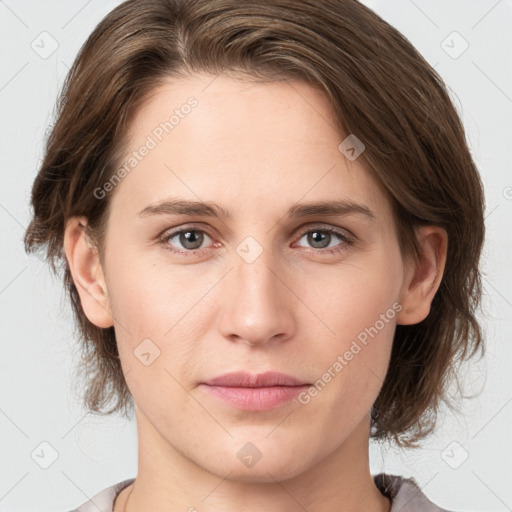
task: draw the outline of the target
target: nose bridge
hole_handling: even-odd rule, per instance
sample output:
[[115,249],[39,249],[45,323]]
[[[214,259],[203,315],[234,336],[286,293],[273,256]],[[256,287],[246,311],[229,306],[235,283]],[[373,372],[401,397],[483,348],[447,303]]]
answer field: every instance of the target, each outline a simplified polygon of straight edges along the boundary
[[[271,248],[267,247],[257,254],[257,248],[250,244],[252,242],[246,242],[237,248],[238,260],[235,265],[234,278],[240,282],[239,292],[246,297],[246,303],[255,300],[264,304],[269,304],[268,297],[275,297],[276,288],[276,259]],[[243,252],[248,247],[248,252]]]
[[[228,281],[225,297],[222,328],[225,336],[235,339],[240,339],[252,344],[262,344],[279,335],[280,339],[289,336],[293,327],[293,319],[291,297],[293,296],[281,280],[285,281],[284,276],[280,277],[283,266],[278,254],[275,254],[270,245],[264,246],[252,237],[246,237],[237,247],[233,256],[234,268]],[[271,239],[270,235],[267,240]]]

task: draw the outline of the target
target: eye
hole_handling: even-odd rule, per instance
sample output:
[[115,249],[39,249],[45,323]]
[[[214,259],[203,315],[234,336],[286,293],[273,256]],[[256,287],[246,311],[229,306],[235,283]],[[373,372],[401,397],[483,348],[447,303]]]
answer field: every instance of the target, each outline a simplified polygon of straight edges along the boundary
[[[179,254],[195,254],[203,250],[201,247],[205,240],[205,237],[210,239],[210,236],[203,230],[190,227],[186,227],[173,231],[164,233],[159,239],[166,249]],[[169,242],[174,239],[175,239],[174,244]],[[179,248],[175,248],[177,244]]]
[[[299,241],[305,238],[307,242],[315,249],[320,249],[320,251],[314,251],[317,252],[338,253],[348,249],[346,248],[354,243],[353,239],[341,231],[333,228],[320,227],[303,232]],[[340,243],[336,244],[336,238],[342,242],[340,245]]]
[[[208,248],[202,247],[206,239],[211,238],[207,232],[199,228],[185,226],[178,229],[165,232],[158,240],[163,245],[165,249],[177,254],[188,256],[189,255],[196,255],[205,252]],[[303,232],[300,237],[299,242],[304,238],[312,247],[313,252],[318,253],[341,253],[354,243],[353,239],[343,231],[336,229],[322,226]],[[219,243],[214,243],[213,246],[219,246]]]

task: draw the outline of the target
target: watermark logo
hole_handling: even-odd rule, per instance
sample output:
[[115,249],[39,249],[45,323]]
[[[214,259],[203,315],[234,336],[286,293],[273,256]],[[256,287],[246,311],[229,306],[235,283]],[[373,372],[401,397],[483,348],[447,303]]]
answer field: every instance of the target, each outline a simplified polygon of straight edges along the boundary
[[469,44],[465,38],[457,31],[452,31],[441,43],[441,48],[453,59],[457,59],[469,48]]
[[159,357],[161,352],[157,345],[150,339],[146,338],[136,347],[134,351],[134,355],[146,366],[150,365]]
[[253,467],[262,457],[262,453],[252,442],[248,442],[237,452],[237,456],[244,465],[249,468]]
[[262,254],[263,250],[262,246],[259,244],[255,238],[251,236],[247,236],[237,247],[236,250],[237,254],[248,263],[252,263]]
[[43,469],[47,469],[58,459],[59,455],[56,449],[47,441],[42,441],[31,453],[31,458]]
[[365,145],[355,134],[351,134],[343,140],[339,145],[338,148],[348,160],[353,161],[357,159],[359,155],[365,151]]
[[32,41],[30,45],[34,52],[38,54],[40,58],[44,59],[48,59],[55,52],[59,46],[58,42],[55,39],[52,35],[45,31],[43,31]]
[[465,448],[461,444],[456,441],[452,441],[441,453],[441,458],[453,469],[457,469],[466,461],[469,456],[469,454]]

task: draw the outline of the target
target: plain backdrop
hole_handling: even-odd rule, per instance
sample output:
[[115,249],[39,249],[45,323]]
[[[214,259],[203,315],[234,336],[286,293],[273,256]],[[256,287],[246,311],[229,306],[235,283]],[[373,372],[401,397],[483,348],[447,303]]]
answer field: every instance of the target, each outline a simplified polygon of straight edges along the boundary
[[[1,350],[0,361],[0,511],[65,511],[76,507],[104,488],[137,474],[136,425],[117,416],[101,417],[85,412],[71,387],[78,353],[71,313],[60,281],[53,277],[40,257],[25,255],[22,240],[29,218],[29,194],[41,159],[45,134],[51,124],[55,99],[76,53],[97,23],[119,2],[100,0],[0,0],[0,184],[0,221],[2,252],[0,271]],[[512,0],[365,0],[367,4],[408,38],[445,80],[465,126],[469,145],[486,187],[486,241],[483,258],[485,314],[480,317],[486,333],[486,354],[483,360],[474,359],[461,376],[467,393],[477,396],[461,402],[461,416],[444,411],[436,431],[420,449],[403,451],[371,443],[371,474],[384,471],[414,477],[431,500],[448,510],[492,512],[512,510],[512,386],[510,330],[512,326],[512,275],[510,261],[512,250],[512,60]]]

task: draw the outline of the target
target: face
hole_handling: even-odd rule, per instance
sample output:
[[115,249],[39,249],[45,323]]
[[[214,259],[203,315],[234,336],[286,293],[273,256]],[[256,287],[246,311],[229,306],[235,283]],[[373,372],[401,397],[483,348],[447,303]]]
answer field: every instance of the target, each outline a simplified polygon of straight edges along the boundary
[[[135,117],[125,160],[129,169],[113,192],[103,269],[124,374],[136,404],[142,432],[168,454],[179,453],[211,473],[242,480],[270,481],[270,476],[293,476],[340,450],[350,436],[368,422],[368,414],[382,386],[388,365],[404,277],[403,263],[387,197],[363,166],[362,158],[351,161],[337,148],[346,136],[340,136],[325,95],[299,81],[257,84],[220,75],[217,79],[204,75],[161,85]],[[231,372],[246,372],[249,377],[275,371],[293,377],[297,386],[275,386],[276,381],[251,391],[234,380],[215,387],[211,380]],[[184,202],[205,202],[208,207],[186,207]]]

